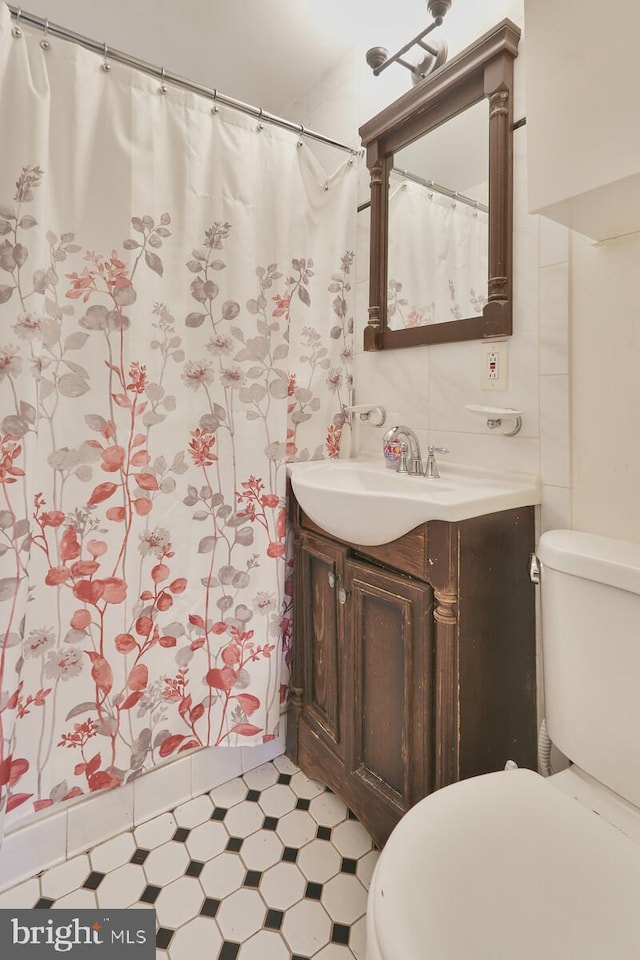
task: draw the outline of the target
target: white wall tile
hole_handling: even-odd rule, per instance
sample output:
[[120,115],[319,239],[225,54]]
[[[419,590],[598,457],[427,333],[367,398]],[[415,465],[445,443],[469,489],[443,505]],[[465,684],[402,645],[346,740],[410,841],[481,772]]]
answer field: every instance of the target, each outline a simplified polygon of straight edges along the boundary
[[134,793],[134,784],[128,784],[119,788],[95,794],[68,811],[68,856],[73,856],[126,830],[133,826]]
[[196,797],[242,774],[242,748],[238,747],[221,748],[207,747],[195,752],[191,756],[191,790],[192,796]]
[[446,448],[450,451],[448,455],[442,457],[443,460],[496,470],[530,473],[537,476],[539,471],[539,442],[535,439],[523,438],[519,436],[509,438],[488,430],[483,434],[439,431],[433,430],[430,433],[430,442]]
[[543,483],[568,487],[571,483],[570,455],[569,388],[568,375],[551,375],[540,377],[541,473]]
[[[242,747],[242,773],[246,772],[283,754],[285,746],[285,733],[283,729],[282,734],[273,740],[261,745],[250,747]],[[285,719],[281,718],[281,729]]]
[[543,267],[540,271],[540,374],[568,374],[569,368],[569,265],[565,262]]
[[546,217],[540,217],[540,264],[543,267],[568,261],[569,254],[569,238],[570,232],[568,228]]
[[357,423],[360,449],[377,455],[381,450],[381,439],[385,431],[395,422],[410,426],[419,436],[422,442],[428,429],[428,347],[418,347],[413,349],[361,353],[356,355],[355,376],[358,403],[380,404],[386,409],[387,419],[383,427],[377,429],[365,423]]
[[175,760],[168,764],[156,768],[151,772],[140,777],[134,781],[134,824],[137,825],[183,802],[191,797],[191,755]]
[[541,509],[541,532],[557,529],[572,529],[571,488],[543,485],[543,501]]
[[514,232],[513,293],[513,324],[514,334],[537,330],[539,321],[538,317],[539,309],[538,240],[539,218],[530,217],[526,226],[521,226]]
[[42,822],[30,824],[5,836],[0,851],[0,891],[28,878],[45,868],[64,861],[66,857],[67,831],[67,814],[65,812],[46,817]]

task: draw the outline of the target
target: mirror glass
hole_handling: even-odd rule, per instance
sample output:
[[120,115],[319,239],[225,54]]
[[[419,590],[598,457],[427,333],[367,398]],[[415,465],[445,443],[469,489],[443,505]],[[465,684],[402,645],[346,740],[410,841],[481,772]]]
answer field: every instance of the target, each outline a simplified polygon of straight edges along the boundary
[[393,154],[388,193],[387,329],[400,330],[481,316],[488,297],[488,201],[489,143],[488,102],[483,99]]

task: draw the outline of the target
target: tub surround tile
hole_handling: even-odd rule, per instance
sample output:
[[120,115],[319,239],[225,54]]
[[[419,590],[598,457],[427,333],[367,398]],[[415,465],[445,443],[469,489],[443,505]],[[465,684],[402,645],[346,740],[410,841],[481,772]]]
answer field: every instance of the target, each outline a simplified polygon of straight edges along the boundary
[[27,879],[42,870],[44,864],[49,867],[67,860],[67,813],[63,812],[49,817],[38,823],[34,823],[5,835],[0,853],[0,891]]
[[242,772],[245,773],[264,763],[270,762],[283,753],[285,748],[286,720],[286,715],[280,717],[279,724],[280,734],[272,740],[266,743],[250,747],[241,747],[241,752]]
[[164,766],[156,768],[134,781],[134,825],[138,825],[191,798],[191,756],[186,756]]
[[97,794],[70,808],[67,813],[67,856],[72,856],[111,838],[133,827],[134,797],[134,784],[127,784],[121,787]]

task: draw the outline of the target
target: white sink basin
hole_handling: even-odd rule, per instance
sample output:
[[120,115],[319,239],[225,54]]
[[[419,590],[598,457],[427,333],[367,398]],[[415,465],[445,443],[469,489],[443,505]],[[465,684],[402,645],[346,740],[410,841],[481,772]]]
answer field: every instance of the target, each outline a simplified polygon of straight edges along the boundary
[[440,479],[399,475],[381,462],[357,458],[352,460],[298,462],[289,464],[288,469],[296,499],[309,518],[327,532],[343,540],[362,545],[377,545],[391,542],[428,520],[458,521],[477,516],[540,502],[540,481],[533,475],[500,473],[439,461]]

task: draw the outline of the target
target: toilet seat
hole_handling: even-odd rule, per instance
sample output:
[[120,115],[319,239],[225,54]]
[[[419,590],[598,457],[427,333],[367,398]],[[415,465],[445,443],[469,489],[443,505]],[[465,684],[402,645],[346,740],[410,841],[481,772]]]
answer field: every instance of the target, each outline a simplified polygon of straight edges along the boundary
[[481,776],[456,783],[425,798],[403,817],[382,852],[371,883],[367,921],[367,960],[539,960],[543,957],[570,960],[637,960],[640,949],[640,846],[616,828],[532,771],[516,770]]

